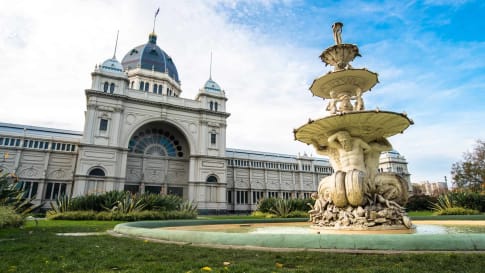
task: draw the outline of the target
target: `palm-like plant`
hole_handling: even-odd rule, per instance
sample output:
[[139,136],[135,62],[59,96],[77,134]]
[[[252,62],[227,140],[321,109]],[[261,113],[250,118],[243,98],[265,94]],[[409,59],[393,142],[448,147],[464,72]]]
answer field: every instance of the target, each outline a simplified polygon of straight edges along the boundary
[[436,212],[444,211],[448,209],[453,208],[454,206],[452,198],[449,197],[449,195],[441,195],[437,198],[437,202],[431,204],[431,209]]
[[55,203],[50,203],[51,210],[47,213],[52,214],[57,214],[69,211],[71,208],[71,199],[69,196],[65,195],[62,195],[57,198]]
[[120,201],[116,201],[116,203],[111,210],[111,211],[115,212],[128,213],[141,211],[144,209],[145,205],[143,204],[143,200],[136,197],[136,195],[128,194]]
[[0,205],[4,206],[8,206],[12,207],[15,211],[17,213],[24,215],[41,206],[43,204],[36,205],[32,204],[33,198],[24,198],[25,191],[21,189],[18,180],[16,176],[11,174],[5,174],[0,177]]
[[290,200],[282,199],[276,199],[274,205],[270,210],[270,212],[276,214],[278,217],[287,218],[289,215],[293,210],[292,202]]
[[192,201],[187,200],[185,201],[179,205],[179,211],[190,213],[197,213],[198,205],[197,203]]

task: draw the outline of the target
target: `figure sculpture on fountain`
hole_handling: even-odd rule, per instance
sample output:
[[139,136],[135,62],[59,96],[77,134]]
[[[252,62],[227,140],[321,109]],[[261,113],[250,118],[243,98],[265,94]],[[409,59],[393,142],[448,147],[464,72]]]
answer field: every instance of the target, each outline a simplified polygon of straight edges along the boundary
[[406,115],[387,111],[365,111],[363,95],[377,83],[377,74],[366,69],[355,69],[349,64],[355,57],[360,55],[356,45],[342,43],[341,34],[343,24],[338,22],[332,26],[334,35],[335,45],[325,50],[320,57],[327,64],[334,66],[334,70],[315,80],[310,88],[314,95],[330,100],[326,109],[330,115],[307,124],[294,131],[295,139],[313,145],[318,153],[329,157],[334,173],[322,179],[319,184],[317,193],[312,196],[317,201],[309,212],[311,221],[315,226],[322,227],[353,229],[379,228],[383,229],[410,228],[411,224],[402,207],[407,200],[407,182],[397,174],[378,172],[380,152],[392,150],[392,146],[386,138],[403,131],[413,123]]

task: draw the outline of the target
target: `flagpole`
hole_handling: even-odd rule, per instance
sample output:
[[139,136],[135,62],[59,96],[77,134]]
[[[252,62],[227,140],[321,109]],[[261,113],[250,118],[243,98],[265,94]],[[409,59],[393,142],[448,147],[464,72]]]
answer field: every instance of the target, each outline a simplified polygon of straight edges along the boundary
[[152,33],[156,33],[154,31],[155,28],[156,18],[160,10],[160,9],[159,7],[155,13],[153,25],[153,28]]

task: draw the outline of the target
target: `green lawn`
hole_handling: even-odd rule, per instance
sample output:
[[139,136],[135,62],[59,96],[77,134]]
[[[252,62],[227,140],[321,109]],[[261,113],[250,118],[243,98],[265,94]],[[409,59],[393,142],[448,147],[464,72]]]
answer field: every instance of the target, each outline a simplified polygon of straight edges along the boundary
[[[209,272],[201,269],[206,266],[211,268],[213,272],[483,272],[485,254],[476,253],[470,254],[451,253],[433,254],[352,254],[302,251],[298,252],[277,252],[206,248],[187,245],[164,244],[129,238],[120,238],[104,235],[77,237],[59,236],[55,233],[78,232],[100,232],[114,227],[118,222],[83,221],[52,221],[44,220],[36,227],[34,222],[29,222],[24,229],[0,229],[0,272],[171,272]],[[229,266],[224,266],[223,262],[230,262]]]
[[408,216],[412,217],[415,216],[431,216],[433,215],[433,211],[407,211]]

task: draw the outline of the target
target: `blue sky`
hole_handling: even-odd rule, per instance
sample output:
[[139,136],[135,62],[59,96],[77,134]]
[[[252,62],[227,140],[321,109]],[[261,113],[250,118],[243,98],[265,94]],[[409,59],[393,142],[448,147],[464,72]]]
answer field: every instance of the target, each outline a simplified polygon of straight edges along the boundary
[[485,13],[485,1],[289,1],[263,0],[241,1],[220,0],[194,1],[77,0],[67,1],[13,1],[0,9],[0,71],[2,97],[0,110],[1,122],[7,122],[79,130],[83,130],[85,103],[84,90],[90,87],[90,75],[95,65],[112,56],[116,31],[120,30],[117,54],[119,60],[133,47],[146,42],[152,27],[154,10],[160,7],[156,30],[159,45],[175,60],[182,84],[184,98],[194,98],[198,90],[208,78],[210,53],[213,52],[213,77],[226,91],[230,116],[226,135],[228,147],[292,154],[304,153],[315,154],[312,148],[293,140],[292,130],[304,124],[309,118],[316,119],[326,115],[324,101],[311,95],[308,89],[313,79],[330,71],[317,57],[325,48],[333,44],[331,26],[336,20],[344,23],[343,42],[358,44],[362,57],[354,60],[353,67],[365,67],[379,74],[380,83],[364,96],[367,109],[377,108],[406,113],[416,122],[405,133],[389,138],[394,147],[407,158],[413,181],[442,181],[449,174],[452,163],[461,159],[463,152],[471,149],[475,139],[485,139],[485,75],[485,21],[479,17]]

